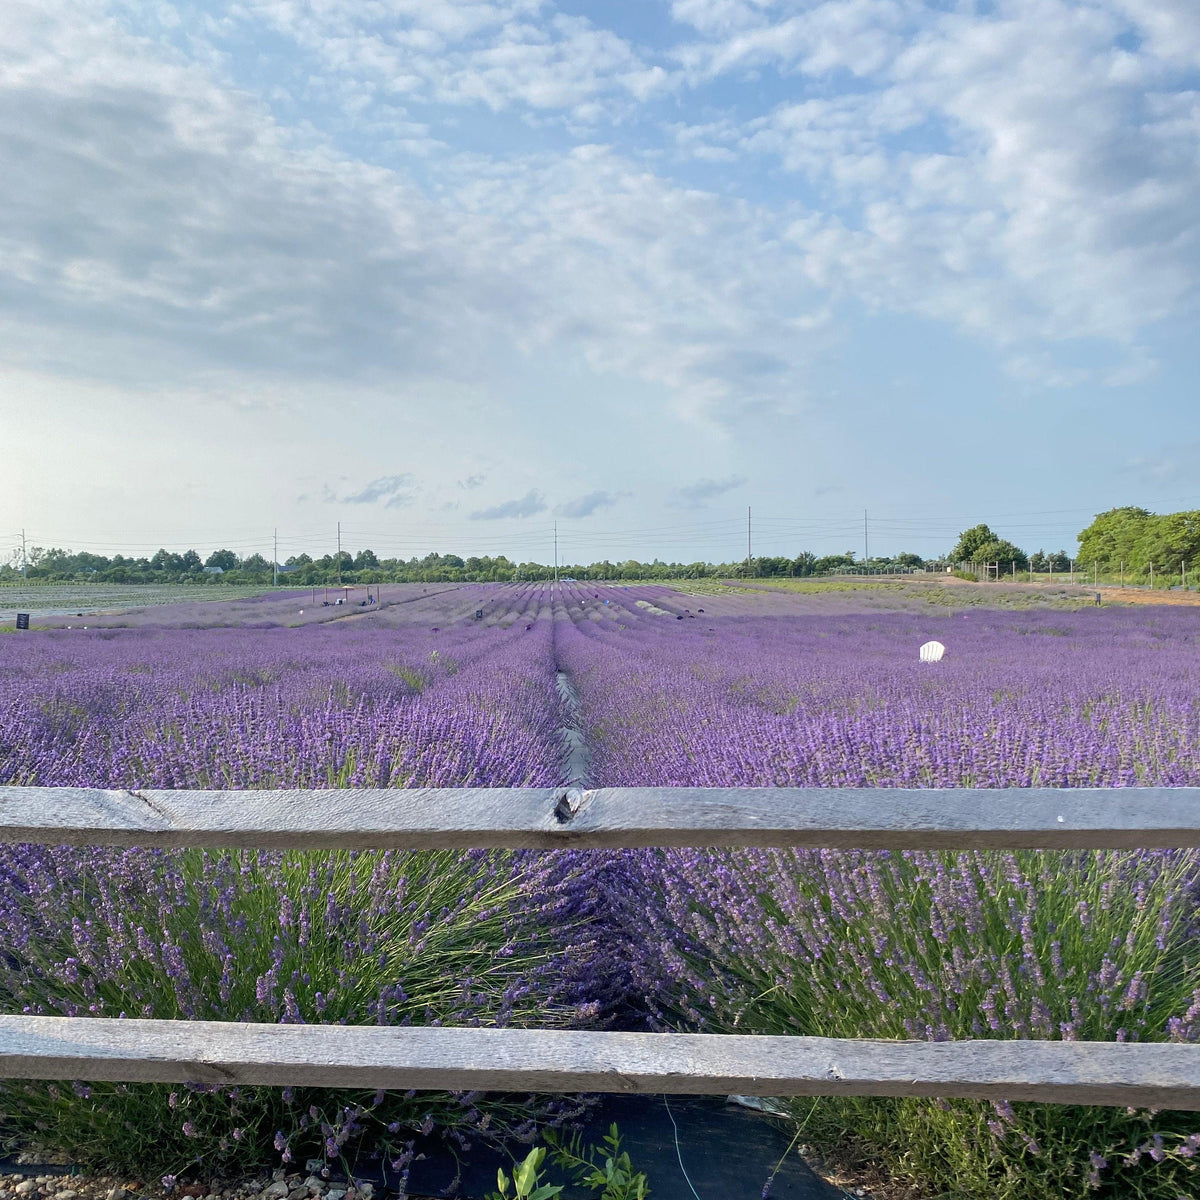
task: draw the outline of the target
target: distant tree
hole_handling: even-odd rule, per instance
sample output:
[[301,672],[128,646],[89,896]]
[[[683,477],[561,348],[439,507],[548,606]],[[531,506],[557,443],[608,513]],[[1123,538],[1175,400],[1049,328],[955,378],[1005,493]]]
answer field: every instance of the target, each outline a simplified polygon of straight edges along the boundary
[[271,569],[271,565],[262,554],[256,553],[239,562],[240,568],[245,571],[256,572],[266,571]]
[[1043,551],[1039,550],[1029,557],[1029,569],[1035,572],[1045,572],[1048,568],[1047,558]]
[[1115,569],[1122,562],[1136,569],[1138,564],[1145,559],[1153,541],[1153,527],[1158,519],[1148,510],[1134,506],[1123,506],[1096,515],[1091,524],[1079,534],[1080,554],[1081,561],[1098,564],[1105,569]]
[[1172,572],[1178,573],[1181,562],[1191,569],[1200,564],[1200,511],[1183,511],[1155,517],[1152,528],[1153,537],[1152,551],[1156,565],[1161,564],[1165,573]]
[[1055,572],[1066,572],[1070,570],[1070,560],[1064,549],[1049,555],[1048,556],[1048,564]]
[[979,563],[996,564],[1001,573],[1006,573],[1012,570],[1014,566],[1018,570],[1024,570],[1028,561],[1027,557],[1023,551],[1010,542],[1002,539],[998,539],[981,545],[976,551],[973,561]]
[[1130,575],[1148,575],[1152,565],[1157,573],[1168,575],[1179,571],[1181,564],[1192,570],[1200,566],[1200,511],[1185,511],[1158,515],[1137,506],[1123,506],[1096,515],[1091,524],[1079,534],[1080,551],[1078,561],[1088,567],[1094,564],[1109,572],[1121,570]]
[[750,574],[754,576],[770,577],[790,574],[792,560],[785,557],[772,557],[766,556],[752,559]]
[[164,549],[159,549],[150,561],[150,567],[153,571],[179,575],[184,569],[182,556]]
[[977,556],[982,547],[1000,540],[987,524],[981,523],[962,532],[957,543],[950,556],[953,562],[980,562],[985,561]]
[[813,574],[817,558],[813,553],[804,551],[798,554],[791,562],[789,573],[794,577],[805,577]]
[[893,561],[896,565],[901,567],[920,568],[924,567],[925,563],[921,557],[913,553],[904,552],[895,556]]
[[203,561],[197,552],[193,549],[190,549],[181,556],[183,569],[188,572],[194,572],[200,570],[203,565]]
[[853,552],[841,556],[835,555],[824,556],[816,559],[813,565],[813,574],[824,574],[844,570],[854,565],[855,561]]
[[352,565],[356,571],[369,570],[378,568],[379,562],[373,551],[369,549],[362,550],[354,557]]
[[224,571],[233,571],[239,566],[237,555],[232,551],[227,549],[220,549],[212,553],[205,562],[206,567],[220,568]]

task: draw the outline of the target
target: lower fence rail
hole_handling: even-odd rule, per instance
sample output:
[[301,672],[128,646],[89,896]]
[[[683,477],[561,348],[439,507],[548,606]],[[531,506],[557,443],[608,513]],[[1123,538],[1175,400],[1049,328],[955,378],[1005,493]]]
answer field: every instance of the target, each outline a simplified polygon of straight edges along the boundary
[[1200,1111],[1200,1044],[977,1040],[936,1042],[751,1035],[556,1031],[502,1028],[337,1026],[12,1015],[0,1017],[0,1077],[61,1080],[460,1090],[820,1096],[899,1096],[1020,1100]]

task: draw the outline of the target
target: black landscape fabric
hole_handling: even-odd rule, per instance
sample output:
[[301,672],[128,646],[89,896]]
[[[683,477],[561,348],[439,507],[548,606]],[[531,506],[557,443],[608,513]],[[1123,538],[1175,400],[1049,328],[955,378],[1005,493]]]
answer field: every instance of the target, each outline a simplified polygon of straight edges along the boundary
[[[765,1183],[788,1149],[792,1137],[781,1124],[764,1115],[715,1097],[672,1097],[665,1104],[663,1096],[611,1096],[597,1105],[583,1131],[584,1143],[599,1142],[614,1121],[618,1126],[623,1148],[629,1154],[633,1168],[646,1174],[653,1200],[747,1200],[760,1200]],[[413,1196],[454,1196],[462,1200],[479,1200],[495,1190],[497,1167],[512,1165],[507,1155],[476,1145],[460,1164],[442,1150],[427,1146],[424,1157],[415,1162],[408,1182]],[[820,1179],[793,1149],[780,1166],[769,1191],[770,1200],[841,1200],[845,1193]],[[566,1188],[562,1200],[577,1200],[588,1193]],[[462,1171],[457,1190],[448,1191],[458,1171]],[[518,1158],[526,1152],[524,1147],[513,1147]]]

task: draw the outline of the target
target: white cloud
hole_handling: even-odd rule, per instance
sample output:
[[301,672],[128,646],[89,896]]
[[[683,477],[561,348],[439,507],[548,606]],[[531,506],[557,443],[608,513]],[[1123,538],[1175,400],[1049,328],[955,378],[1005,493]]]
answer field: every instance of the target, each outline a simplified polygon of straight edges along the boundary
[[1157,452],[1133,457],[1124,464],[1124,473],[1131,475],[1144,484],[1158,485],[1179,482],[1191,483],[1195,478],[1197,469],[1200,465],[1200,442],[1192,442],[1160,448]]
[[579,519],[589,517],[616,505],[627,493],[613,493],[601,490],[597,490],[557,505],[554,511],[556,515],[571,519]]
[[[992,16],[945,12],[924,4],[888,5],[896,35],[876,59],[835,38],[841,57],[825,55],[821,29],[853,26],[866,10],[859,0],[830,0],[776,21],[764,6],[756,15],[756,44],[783,66],[813,77],[810,95],[746,123],[741,149],[770,156],[811,183],[826,203],[795,222],[790,235],[814,284],[862,299],[879,310],[912,310],[959,326],[1003,346],[1024,345],[1027,363],[1042,346],[1068,339],[1098,338],[1129,347],[1148,326],[1195,303],[1200,267],[1200,98],[1181,72],[1200,10],[1166,2],[1081,5],[1070,0],[1001,0]],[[726,70],[751,60],[744,31],[707,45],[708,70]],[[1145,31],[1173,30],[1178,36],[1169,53],[1159,31],[1132,52],[1121,46],[1128,15]],[[866,87],[831,95],[824,82],[835,66],[862,74]]]
[[534,488],[521,497],[503,502],[493,506],[474,511],[470,515],[470,520],[491,520],[525,518],[539,514],[547,510],[547,505],[544,496]]
[[[225,376],[458,382],[490,392],[498,353],[581,359],[596,377],[644,380],[671,393],[676,417],[726,435],[734,414],[788,411],[806,402],[809,366],[838,333],[832,300],[850,296],[876,311],[917,311],[1000,346],[1020,379],[1127,382],[1153,369],[1140,332],[1195,302],[1200,257],[1200,98],[1185,86],[1199,35],[1193,6],[1168,0],[999,0],[990,16],[912,0],[677,0],[671,12],[695,31],[678,51],[694,78],[782,69],[795,96],[755,118],[711,106],[663,121],[647,99],[681,83],[643,47],[542,0],[390,0],[372,5],[247,0],[210,19],[211,41],[189,40],[199,57],[131,33],[92,3],[10,4],[0,56],[0,322],[12,361],[103,378],[203,381]],[[804,184],[803,196],[740,197],[736,169],[721,192],[676,182],[647,166],[652,156],[591,142],[533,153],[444,151],[447,132],[405,112],[409,99],[591,120],[596,104],[637,109],[658,125],[668,157],[714,169],[755,159]],[[316,93],[339,96],[370,133],[389,104],[400,136],[424,148],[420,180],[335,147],[311,126],[282,127],[262,99],[229,83],[221,37],[265,25],[293,40]],[[1126,360],[1097,369],[1055,362],[1056,345],[1090,338],[1125,348]]]
[[804,367],[796,321],[821,307],[808,284],[779,253],[778,227],[768,211],[675,185],[601,145],[505,162],[462,156],[441,164],[437,199],[390,171],[291,139],[254,100],[108,22],[64,2],[53,20],[44,7],[16,7],[0,78],[0,156],[9,184],[0,198],[0,256],[8,300],[0,315],[25,366],[75,370],[103,377],[196,379],[197,372],[234,370],[296,376],[487,379],[499,345],[540,353],[553,346],[581,356],[597,370],[637,377],[670,388],[685,418],[707,420],[730,404],[754,403]]
[[339,497],[329,495],[327,499],[352,504],[374,504],[382,501],[387,508],[405,507],[413,503],[413,491],[414,477],[408,473],[379,477],[369,482],[357,492]]
[[646,62],[628,41],[584,18],[556,12],[548,2],[519,0],[458,4],[437,0],[367,6],[348,0],[313,6],[267,0],[250,0],[239,9],[245,18],[263,20],[317,58],[327,72],[361,81],[369,80],[384,96],[451,104],[482,104],[496,112],[517,105],[541,112],[565,110],[584,121],[606,116],[596,102],[640,102],[671,85],[671,76],[662,66]]
[[746,483],[746,478],[739,476],[731,476],[721,479],[702,479],[674,490],[673,507],[690,509],[706,507],[710,501],[738,488]]
[[679,46],[675,55],[693,78],[709,78],[727,72],[745,72],[767,64],[811,74],[842,69],[860,77],[881,69],[902,48],[904,36],[921,6],[909,0],[829,0],[814,4],[747,4],[701,3],[677,3],[672,7],[676,17],[711,37]]

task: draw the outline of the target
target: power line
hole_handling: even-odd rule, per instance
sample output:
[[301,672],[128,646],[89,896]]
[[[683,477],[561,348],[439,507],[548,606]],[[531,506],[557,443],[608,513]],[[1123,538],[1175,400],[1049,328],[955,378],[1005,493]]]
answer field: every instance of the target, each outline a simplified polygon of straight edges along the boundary
[[[104,539],[49,536],[21,529],[6,536],[9,544],[17,543],[23,572],[28,570],[30,545],[68,547],[73,550],[125,555],[162,548],[173,553],[204,544],[242,552],[272,547],[275,563],[281,550],[312,553],[334,542],[340,562],[342,534],[390,554],[416,557],[421,553],[467,550],[468,557],[491,553],[536,555],[551,537],[558,550],[557,519],[500,532],[471,520],[411,523],[401,530],[338,526],[332,540],[328,528],[268,534],[241,531],[212,535],[190,534],[185,541],[174,534],[150,541],[143,529],[127,537],[117,532]],[[583,519],[571,522],[571,536],[580,555],[633,555],[668,551],[675,559],[686,553],[722,561],[730,551],[739,521],[734,516],[692,521],[667,519],[623,527],[593,527]],[[853,538],[858,519],[848,514],[811,517],[759,514],[759,536],[771,544],[808,542],[810,549]],[[943,514],[870,515],[864,508],[861,520],[865,559],[869,558],[869,526],[871,519],[889,542],[912,538],[928,542],[954,539],[977,520]],[[1066,542],[1078,533],[1078,519],[1094,515],[1092,508],[1015,511],[989,516],[989,523],[999,527],[998,532],[1025,541]],[[750,507],[746,508],[747,560],[753,566],[753,519]]]

